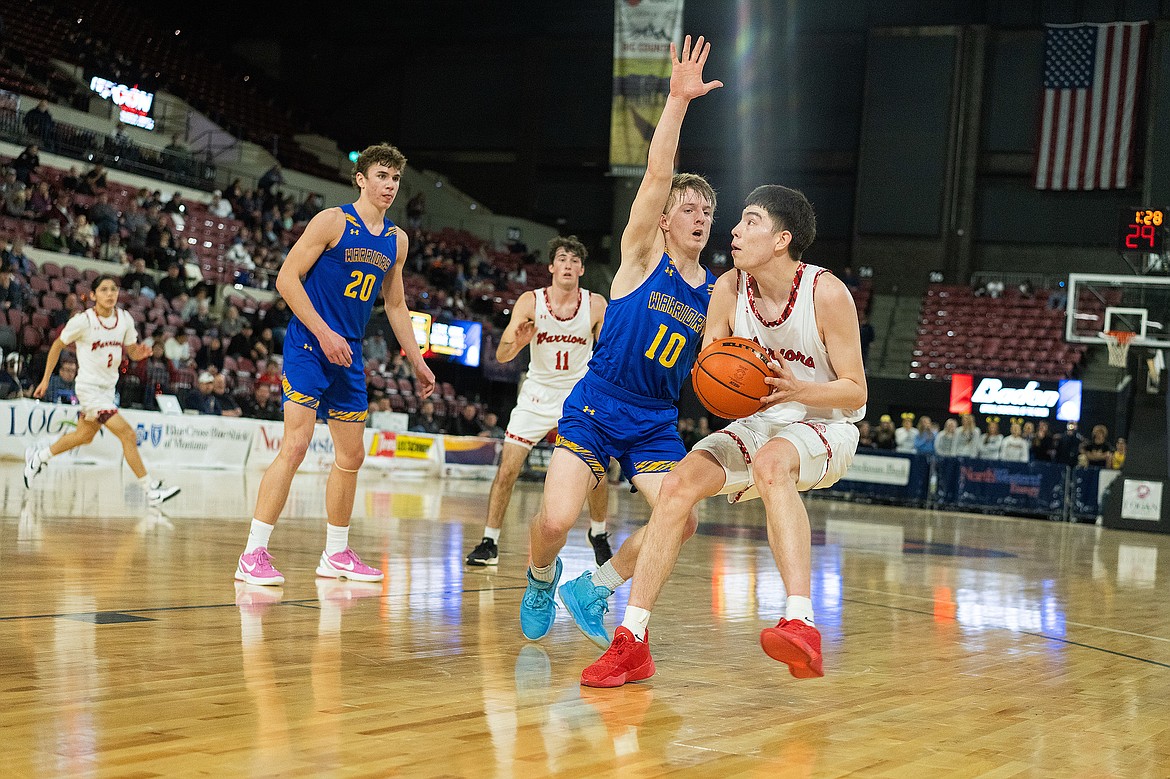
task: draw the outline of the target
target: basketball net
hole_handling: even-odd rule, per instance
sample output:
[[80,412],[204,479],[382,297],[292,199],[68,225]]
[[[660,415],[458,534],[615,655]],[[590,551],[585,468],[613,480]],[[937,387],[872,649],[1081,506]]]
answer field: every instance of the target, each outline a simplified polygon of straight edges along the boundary
[[1127,357],[1130,344],[1136,335],[1136,332],[1120,331],[1103,331],[1100,336],[1106,340],[1108,351],[1108,360],[1110,365],[1114,367],[1125,367],[1127,363]]

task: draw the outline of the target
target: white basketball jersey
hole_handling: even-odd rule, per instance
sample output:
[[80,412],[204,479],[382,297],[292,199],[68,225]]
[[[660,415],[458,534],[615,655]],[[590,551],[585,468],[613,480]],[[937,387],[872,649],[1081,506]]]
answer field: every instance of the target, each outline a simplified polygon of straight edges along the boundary
[[71,317],[59,337],[66,344],[75,344],[78,364],[77,384],[104,389],[111,389],[117,384],[124,346],[137,342],[137,335],[132,317],[125,311],[117,307],[111,317],[102,320],[92,308]]
[[570,389],[584,376],[593,350],[593,339],[589,290],[580,289],[576,311],[568,319],[560,319],[553,313],[549,304],[548,287],[535,291],[535,335],[530,343],[531,355],[527,378],[545,387]]
[[[749,274],[737,270],[738,290],[733,335],[753,340],[767,350],[776,361],[786,361],[798,381],[826,383],[837,378],[818,330],[813,299],[817,277],[826,270],[817,266],[799,263],[787,303],[779,319],[770,322],[763,319],[756,309]],[[760,413],[763,418],[775,422],[815,421],[820,422],[855,422],[864,418],[865,408],[843,410],[792,402],[778,404]]]

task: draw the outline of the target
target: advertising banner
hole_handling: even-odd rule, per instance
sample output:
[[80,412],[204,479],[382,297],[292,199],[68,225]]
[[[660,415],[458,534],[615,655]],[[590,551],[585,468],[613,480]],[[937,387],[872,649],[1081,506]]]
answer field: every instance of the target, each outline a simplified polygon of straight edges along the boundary
[[1001,415],[1008,418],[1080,421],[1082,400],[1082,381],[1073,379],[1064,379],[1056,382],[1032,380],[1024,378],[1000,378],[962,374],[952,374],[949,412],[955,414]]
[[[283,436],[283,422],[258,422],[253,436],[248,464],[250,468],[266,468],[272,463],[280,449]],[[334,460],[334,447],[328,426],[324,424],[315,424],[306,455],[298,472],[318,472],[330,469]]]
[[683,0],[615,0],[615,20],[611,122],[610,170],[612,175],[639,177],[643,174],[647,160],[649,143],[668,95],[671,69],[669,49],[671,41],[682,43]]
[[216,469],[242,469],[247,461],[257,422],[250,419],[192,415],[175,416],[137,410],[126,410],[121,413],[136,432],[139,450],[145,464],[149,467],[153,465]]
[[443,456],[443,476],[453,478],[491,479],[496,474],[498,458],[504,442],[499,439],[472,437],[444,436],[442,440]]
[[951,507],[996,508],[1027,513],[1054,515],[1063,514],[1065,491],[1069,470],[1066,466],[1043,462],[1023,463],[984,460],[973,458],[939,458],[936,462],[937,486],[937,498],[940,505]]
[[[32,444],[47,445],[75,427],[80,407],[74,405],[45,403],[28,399],[0,401],[0,458],[23,460],[26,447]],[[103,428],[90,445],[73,450],[62,456],[66,461],[75,463],[114,466],[122,461],[122,448],[119,440]]]
[[929,460],[926,456],[869,450],[856,455],[845,476],[827,491],[840,492],[912,503],[922,503],[926,501],[929,487]]

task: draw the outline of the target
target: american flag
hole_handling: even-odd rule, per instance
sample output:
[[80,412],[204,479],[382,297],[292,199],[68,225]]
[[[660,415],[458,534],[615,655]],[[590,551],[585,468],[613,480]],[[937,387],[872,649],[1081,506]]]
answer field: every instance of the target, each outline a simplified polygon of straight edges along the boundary
[[1137,94],[1146,45],[1148,26],[1147,22],[1106,24],[1046,25],[1045,37],[1044,100],[1034,185],[1037,189],[1066,190],[1122,189],[1130,185]]

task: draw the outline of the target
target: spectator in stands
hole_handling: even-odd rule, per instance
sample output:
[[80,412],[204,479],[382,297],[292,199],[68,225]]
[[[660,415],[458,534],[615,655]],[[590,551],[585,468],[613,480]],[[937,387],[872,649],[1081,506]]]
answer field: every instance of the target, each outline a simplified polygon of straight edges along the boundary
[[146,296],[150,301],[156,297],[155,278],[147,271],[145,260],[137,258],[128,266],[127,271],[123,274],[121,288],[128,291]]
[[495,412],[487,411],[484,416],[483,425],[483,430],[479,433],[480,437],[492,438],[501,440],[505,439],[505,431],[498,424],[498,416]]
[[103,164],[99,163],[95,163],[93,167],[84,174],[79,182],[77,190],[79,194],[90,195],[96,195],[101,192],[105,191],[108,185],[107,176],[107,172]]
[[474,404],[469,403],[461,409],[460,413],[454,420],[451,426],[451,434],[459,436],[478,436],[482,433],[484,428],[478,417],[478,407]]
[[249,272],[248,275],[250,278],[250,271],[255,270],[256,266],[253,260],[252,253],[250,249],[250,242],[246,242],[243,231],[241,231],[241,234],[237,235],[228,249],[224,256],[225,261],[233,264],[245,271]]
[[255,378],[255,382],[268,384],[275,396],[279,396],[282,389],[282,377],[281,360],[274,358],[265,361],[262,369],[258,376]]
[[926,415],[922,415],[919,419],[917,427],[917,435],[914,441],[914,451],[919,454],[930,455],[934,453],[935,442],[937,435],[937,431],[930,417]]
[[74,404],[78,402],[75,389],[75,383],[77,372],[77,363],[72,360],[63,359],[59,362],[57,370],[50,378],[44,400],[51,403]]
[[52,191],[48,182],[42,180],[34,188],[28,202],[28,209],[33,214],[31,218],[37,221],[45,221],[53,208],[54,200]]
[[182,196],[181,192],[176,190],[170,199],[163,205],[163,212],[170,214],[185,214],[188,210]]
[[193,168],[194,159],[189,149],[178,134],[173,134],[171,141],[164,149],[161,156],[162,162],[164,166],[176,172],[183,173],[190,173]]
[[170,394],[175,373],[171,362],[166,358],[164,344],[161,339],[153,341],[151,356],[146,359],[143,369],[144,404],[147,409],[157,409],[156,394]]
[[276,199],[276,187],[286,182],[283,177],[281,164],[277,161],[271,168],[262,175],[258,181],[257,187],[267,198]]
[[55,199],[51,208],[47,216],[48,222],[57,221],[61,227],[62,233],[67,235],[72,229],[75,222],[75,215],[73,209],[73,200],[72,196],[66,193],[62,193]]
[[169,301],[173,301],[177,296],[188,294],[188,288],[186,282],[180,275],[181,269],[178,264],[172,264],[166,267],[166,275],[160,279],[157,285],[158,293]]
[[11,163],[17,180],[27,187],[32,184],[32,180],[40,167],[39,146],[34,143],[26,147]]
[[50,321],[53,328],[63,327],[73,316],[84,311],[84,307],[81,303],[77,294],[72,292],[67,294],[62,308],[55,310],[50,313]]
[[213,379],[212,396],[221,416],[230,417],[239,417],[243,414],[239,405],[234,398],[228,391],[226,381],[224,374],[220,373],[214,375]]
[[860,340],[862,352],[863,365],[867,364],[868,353],[870,346],[877,336],[874,327],[869,322],[867,314],[861,312],[859,322],[860,336]]
[[1027,442],[1030,449],[1035,438],[1035,423],[1030,420],[1023,423],[1021,435]]
[[396,379],[413,379],[414,377],[412,368],[400,352],[396,352],[392,355],[390,363],[386,369],[387,374],[392,378]]
[[[161,230],[156,233],[155,240],[151,243],[148,239],[148,245],[145,251],[145,256],[153,268],[167,270],[174,266],[177,270],[179,263],[178,253],[173,243],[172,236],[169,230]],[[163,292],[163,283],[160,279],[159,292]],[[183,288],[184,292],[186,288],[185,282]],[[175,295],[180,294],[175,291]]]
[[1080,448],[1085,439],[1079,432],[1077,422],[1067,422],[1065,431],[1056,441],[1054,449],[1054,461],[1058,463],[1072,467],[1077,465],[1080,454]]
[[1055,440],[1050,431],[1049,423],[1042,419],[1037,426],[1036,432],[1031,441],[1031,461],[1050,462],[1054,459]]
[[273,421],[278,421],[282,419],[282,415],[280,405],[269,384],[259,382],[254,385],[252,394],[241,401],[243,415],[250,418]]
[[10,352],[5,357],[5,369],[0,375],[0,399],[14,399],[27,396],[32,386],[31,382],[25,377],[21,356],[16,352]]
[[271,328],[264,327],[260,331],[254,338],[251,344],[251,359],[256,362],[269,359],[275,355],[276,346]]
[[50,145],[54,122],[48,108],[48,100],[41,99],[34,108],[29,110],[23,118],[22,122],[28,134],[47,146]]
[[172,334],[165,340],[164,347],[165,355],[176,369],[188,368],[192,361],[189,337],[185,329],[181,329],[177,332]]
[[119,122],[115,126],[114,132],[110,138],[109,147],[112,153],[116,155],[127,156],[133,148],[134,144],[127,133],[123,124]]
[[70,192],[77,192],[81,182],[81,178],[77,166],[71,166],[65,175],[60,179],[60,185],[63,190]]
[[292,317],[292,313],[284,299],[278,297],[264,313],[261,319],[261,326],[271,329],[274,342],[276,354],[282,354],[285,335],[288,325]]
[[69,247],[69,253],[76,256],[89,257],[94,253],[97,245],[97,231],[85,215],[81,214],[77,216],[76,220],[68,235]]
[[1004,282],[999,279],[990,279],[986,284],[975,291],[975,297],[981,297],[985,296],[997,299],[1003,296],[1005,288]]
[[96,229],[101,240],[105,241],[119,230],[119,213],[116,207],[111,204],[107,193],[103,190],[97,197],[96,202],[89,208],[88,215],[90,221]]
[[859,434],[859,447],[872,448],[874,447],[873,433],[871,424],[866,420],[862,420],[857,423]]
[[384,335],[379,331],[374,331],[363,343],[363,355],[367,362],[373,362],[380,368],[386,364],[388,357],[388,349]]
[[915,443],[918,433],[914,426],[915,415],[909,411],[901,415],[901,426],[895,432],[895,450],[901,453],[913,454],[915,451]]
[[231,203],[223,198],[220,190],[216,190],[212,193],[212,197],[208,207],[209,212],[213,215],[221,219],[227,219],[234,218]]
[[212,333],[203,339],[195,355],[196,367],[201,371],[214,369],[218,372],[223,372],[226,353],[226,348],[219,334]]
[[214,377],[210,372],[204,371],[198,375],[197,387],[190,392],[184,408],[188,410],[196,410],[199,414],[210,415],[221,415],[221,410],[217,404],[217,400],[213,393]]
[[421,432],[435,434],[444,432],[434,414],[435,408],[433,401],[427,399],[422,402],[419,412],[414,417],[411,421],[410,431],[415,432]]
[[980,445],[978,456],[984,459],[989,459],[994,460],[999,459],[1000,450],[1004,437],[999,430],[999,417],[989,417],[987,420],[987,431],[983,436]]
[[14,272],[29,278],[36,272],[36,267],[26,252],[26,246],[23,237],[17,236],[12,239],[11,247],[5,250],[3,257],[3,265],[9,268]]
[[426,210],[426,199],[424,191],[420,190],[408,200],[406,207],[407,221],[411,230],[419,230]]
[[251,322],[244,320],[242,328],[230,341],[227,347],[227,355],[236,358],[243,357],[248,359],[252,359],[252,349],[254,332]]
[[1020,422],[1013,420],[1010,424],[1008,436],[1003,438],[998,455],[998,460],[1013,462],[1029,463],[1030,449],[1029,442],[1023,436],[1022,426]]
[[1089,466],[1104,468],[1108,468],[1112,461],[1113,449],[1108,440],[1108,431],[1105,425],[1097,424],[1092,428],[1090,440],[1080,443],[1080,454],[1084,456]]
[[1034,288],[1030,279],[1026,279],[1017,286],[1021,297],[1025,299],[1030,299],[1034,298],[1035,292]]
[[22,187],[10,189],[3,194],[3,211],[7,216],[19,219],[34,219],[35,215],[29,203],[29,190]]
[[151,224],[148,216],[135,201],[131,200],[122,214],[120,221],[121,228],[126,231],[127,245],[129,251],[136,256],[142,256],[145,251]]
[[1065,308],[1067,304],[1067,290],[1065,289],[1064,282],[1060,282],[1059,286],[1050,293],[1047,302],[1047,308],[1050,310],[1061,310]]
[[960,427],[958,431],[958,443],[956,456],[965,457],[979,457],[983,439],[983,435],[976,425],[973,415],[965,414],[960,417]]
[[12,308],[19,310],[23,310],[28,297],[21,283],[13,274],[9,266],[0,266],[0,310],[6,310]]
[[891,451],[894,451],[896,447],[896,431],[890,415],[885,414],[880,417],[878,426],[874,434],[874,448]]
[[97,253],[97,259],[104,261],[117,263],[124,266],[128,265],[129,259],[124,246],[122,244],[120,235],[116,233],[110,235],[106,241],[99,246]]
[[247,321],[240,314],[239,309],[234,305],[228,304],[220,321],[217,329],[222,337],[229,340],[239,334],[242,330]]
[[959,433],[958,424],[954,418],[948,418],[945,422],[942,431],[935,437],[934,444],[934,451],[937,456],[944,457],[950,457],[957,456],[959,445]]
[[1115,470],[1120,470],[1123,466],[1126,458],[1127,448],[1127,443],[1125,438],[1118,437],[1108,467]]

